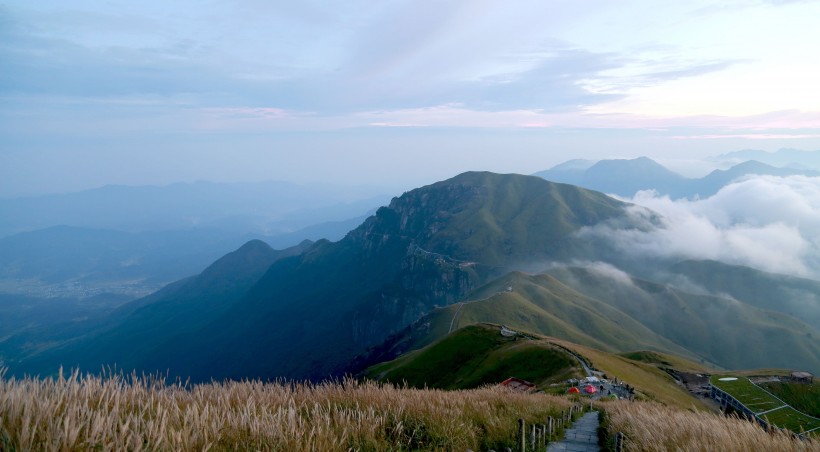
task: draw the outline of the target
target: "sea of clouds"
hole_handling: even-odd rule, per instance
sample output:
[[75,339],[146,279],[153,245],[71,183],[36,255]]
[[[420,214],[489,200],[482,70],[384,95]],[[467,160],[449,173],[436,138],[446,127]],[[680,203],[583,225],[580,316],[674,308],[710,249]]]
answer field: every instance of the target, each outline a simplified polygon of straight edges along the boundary
[[[622,200],[635,204],[629,210],[629,216],[646,226],[639,229],[624,229],[611,225],[599,225],[582,229],[581,234],[606,239],[621,251],[637,258],[711,259],[733,264],[745,265],[771,272],[820,279],[820,178],[801,176],[778,177],[772,176],[753,176],[734,181],[709,198],[690,200],[675,200],[652,191],[641,191],[631,198]],[[661,215],[660,224],[653,212]]]

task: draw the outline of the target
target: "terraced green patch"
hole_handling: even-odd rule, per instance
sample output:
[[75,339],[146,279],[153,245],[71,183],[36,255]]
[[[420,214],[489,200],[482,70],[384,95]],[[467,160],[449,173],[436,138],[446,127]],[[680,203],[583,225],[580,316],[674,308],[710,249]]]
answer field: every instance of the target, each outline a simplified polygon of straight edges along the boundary
[[790,405],[796,409],[813,417],[820,418],[820,382],[810,384],[785,382],[778,382],[776,383],[765,383],[760,385],[761,387]]
[[784,403],[761,389],[749,381],[748,378],[738,377],[734,380],[728,381],[721,380],[721,378],[735,378],[730,376],[719,375],[711,377],[711,383],[715,386],[727,392],[748,408],[757,414],[777,408],[784,405]]
[[768,420],[768,422],[778,427],[785,428],[795,432],[809,431],[820,428],[820,421],[796,410],[752,383],[748,378],[738,377],[734,380],[720,380],[724,378],[733,378],[725,375],[711,376],[711,383],[731,395],[757,415]]
[[[763,415],[764,418],[774,425],[785,428],[798,433],[811,430],[816,428],[820,428],[820,420],[813,419],[802,413],[790,407],[786,407]],[[819,430],[812,433],[820,434]]]

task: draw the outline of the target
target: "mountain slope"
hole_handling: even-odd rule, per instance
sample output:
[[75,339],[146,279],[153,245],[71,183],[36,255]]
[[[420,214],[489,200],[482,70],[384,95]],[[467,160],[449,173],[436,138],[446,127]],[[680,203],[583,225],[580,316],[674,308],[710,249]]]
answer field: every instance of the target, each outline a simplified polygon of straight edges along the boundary
[[[303,252],[313,242],[306,241],[297,246],[282,250],[274,250],[263,241],[253,240],[219,259],[198,275],[178,281],[147,297],[125,304],[109,316],[107,328],[84,337],[76,338],[65,346],[45,351],[41,355],[32,357],[21,366],[22,370],[36,370],[47,372],[55,370],[53,362],[58,361],[67,366],[78,366],[84,369],[95,369],[102,365],[116,363],[119,368],[139,368],[140,364],[156,355],[161,356],[164,344],[175,340],[176,336],[199,328],[219,318],[254,284],[275,261]],[[40,337],[41,341],[56,338]]]
[[728,298],[688,293],[676,288],[634,278],[610,268],[553,267],[548,274],[530,275],[513,272],[478,289],[461,304],[438,309],[357,358],[355,365],[359,368],[394,359],[402,354],[425,347],[456,329],[476,323],[493,323],[562,339],[570,342],[608,352],[626,352],[640,350],[660,351],[727,368],[753,368],[770,367],[820,369],[820,346],[815,339],[820,334],[817,330],[793,317]]
[[[471,387],[480,384],[494,384],[512,376],[530,381],[542,389],[555,382],[562,383],[566,378],[584,376],[583,370],[574,355],[582,357],[587,364],[604,373],[611,379],[617,378],[635,387],[637,398],[654,400],[686,409],[706,410],[706,406],[683,388],[661,367],[679,370],[712,373],[713,370],[673,355],[652,354],[665,360],[664,364],[648,363],[555,338],[542,336],[524,331],[513,337],[501,336],[499,325],[485,324],[473,324],[447,334],[426,347],[407,353],[396,359],[371,366],[361,375],[370,378],[400,383],[405,382],[411,386],[456,389]],[[559,384],[559,390],[567,387]]]
[[764,272],[749,267],[726,264],[716,261],[694,261],[690,260],[677,263],[669,269],[672,274],[685,277],[689,281],[714,294],[724,294],[762,309],[783,313],[802,320],[815,329],[820,330],[820,281]]
[[588,296],[605,302],[656,333],[702,357],[721,366],[734,369],[771,367],[820,369],[820,332],[797,318],[769,310],[764,310],[742,301],[724,297],[688,293],[675,287],[633,278],[613,277],[612,273],[597,271],[593,268],[559,267],[550,270],[550,274],[565,284]]
[[518,272],[512,272],[487,284],[474,292],[462,303],[437,309],[359,358],[356,367],[365,367],[376,363],[393,359],[409,351],[424,347],[445,336],[451,331],[473,324],[484,323],[502,324],[512,328],[564,339],[568,341],[611,352],[649,349],[671,351],[678,355],[698,359],[697,355],[665,338],[606,302],[585,295],[550,275],[528,275]]
[[[302,255],[276,262],[252,289],[218,321],[169,345],[164,351],[167,362],[173,363],[172,372],[202,380],[212,377],[268,377],[279,376],[319,378],[345,370],[352,357],[425,314],[435,306],[454,304],[491,277],[523,263],[592,255],[596,250],[572,236],[581,226],[624,218],[624,204],[598,193],[529,176],[465,173],[449,180],[417,189],[398,197],[338,243],[319,242]],[[328,348],[328,338],[332,338],[333,349]]]
[[574,377],[583,376],[583,370],[576,359],[563,349],[553,346],[549,342],[517,335],[509,338],[501,335],[499,326],[484,324],[474,324],[453,332],[425,349],[404,356],[394,361],[375,366],[368,371],[369,376],[399,384],[406,383],[410,386],[419,388],[468,389],[487,384],[497,384],[510,377],[520,378],[540,386]]

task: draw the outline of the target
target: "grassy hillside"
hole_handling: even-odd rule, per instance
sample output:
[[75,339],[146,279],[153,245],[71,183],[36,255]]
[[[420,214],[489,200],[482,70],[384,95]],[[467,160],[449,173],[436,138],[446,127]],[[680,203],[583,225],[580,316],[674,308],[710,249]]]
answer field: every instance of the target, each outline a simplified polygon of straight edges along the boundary
[[816,329],[820,329],[820,281],[769,273],[747,267],[727,264],[715,261],[683,261],[669,269],[676,274],[684,276],[694,283],[713,293],[727,294],[736,299],[759,308],[789,315],[799,319]]
[[[797,318],[777,312],[761,309],[743,301],[730,298],[689,293],[668,285],[659,284],[596,268],[558,267],[549,270],[551,275],[580,293],[603,302],[661,336],[710,362],[729,369],[742,369],[766,367],[801,368],[815,371],[820,370],[820,332]],[[668,351],[686,356],[659,344],[655,347],[641,347]]]
[[448,389],[459,389],[472,388],[487,384],[496,384],[510,377],[520,378],[540,386],[582,374],[576,359],[561,349],[553,346],[548,341],[528,339],[521,336],[509,337],[501,336],[499,326],[483,324],[468,326],[453,333],[425,348],[411,353],[393,361],[374,366],[368,372],[369,376],[395,383],[406,383],[413,387],[424,387]]
[[653,351],[636,351],[634,352],[621,353],[620,356],[635,361],[643,362],[659,366],[673,368],[679,371],[694,373],[712,373],[716,370],[702,363],[697,362],[678,356],[666,353],[662,353]]
[[778,382],[780,383],[766,383],[759,385],[796,409],[816,418],[820,418],[820,383],[814,383],[810,384],[798,383]]
[[454,327],[483,322],[497,323],[549,336],[556,337],[610,351],[645,349],[667,350],[682,355],[693,356],[688,350],[677,345],[604,302],[584,295],[549,275],[528,275],[518,272],[513,272],[475,291],[462,306],[447,307],[455,318]]
[[696,412],[654,403],[634,403],[619,401],[599,404],[606,411],[610,432],[623,432],[625,436],[624,450],[651,451],[719,451],[723,452],[778,451],[804,452],[820,450],[820,443],[816,440],[800,440],[787,432],[767,432],[757,425],[746,420],[712,413]]
[[[531,382],[541,385],[562,380],[569,374],[553,364],[561,362],[553,354],[558,353],[562,360],[568,358],[573,372],[578,373],[577,360],[561,350],[569,350],[582,357],[595,368],[604,372],[610,378],[617,378],[635,387],[640,398],[654,400],[682,408],[704,410],[706,406],[677,384],[674,379],[656,364],[635,360],[564,340],[527,333],[534,340],[516,341],[501,337],[497,325],[476,324],[460,329],[422,349],[410,352],[392,361],[372,366],[366,374],[373,378],[385,378],[393,383],[405,380],[411,385],[423,387],[426,381],[429,387],[444,387],[448,388],[467,387],[466,383],[477,385],[484,377],[487,383],[499,382],[510,376],[527,379],[524,375],[530,375]],[[709,371],[704,366],[686,359],[666,354],[655,354],[664,361],[673,364],[673,368],[683,371]],[[538,356],[532,349],[549,350],[549,354]],[[430,336],[416,336],[417,344],[427,340]],[[506,366],[502,359],[514,358]],[[500,368],[505,372],[494,371]]]

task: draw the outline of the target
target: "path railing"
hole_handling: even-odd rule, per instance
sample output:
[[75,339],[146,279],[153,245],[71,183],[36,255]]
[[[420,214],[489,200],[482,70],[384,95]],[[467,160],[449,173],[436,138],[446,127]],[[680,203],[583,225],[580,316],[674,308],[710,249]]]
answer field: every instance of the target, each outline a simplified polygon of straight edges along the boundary
[[540,451],[545,450],[549,443],[557,439],[564,429],[571,425],[576,418],[588,411],[592,410],[592,404],[586,405],[580,403],[570,406],[567,410],[562,410],[560,415],[556,417],[550,416],[546,418],[544,423],[534,423],[527,425],[524,419],[518,419],[518,432],[516,440],[516,452],[523,452]]

